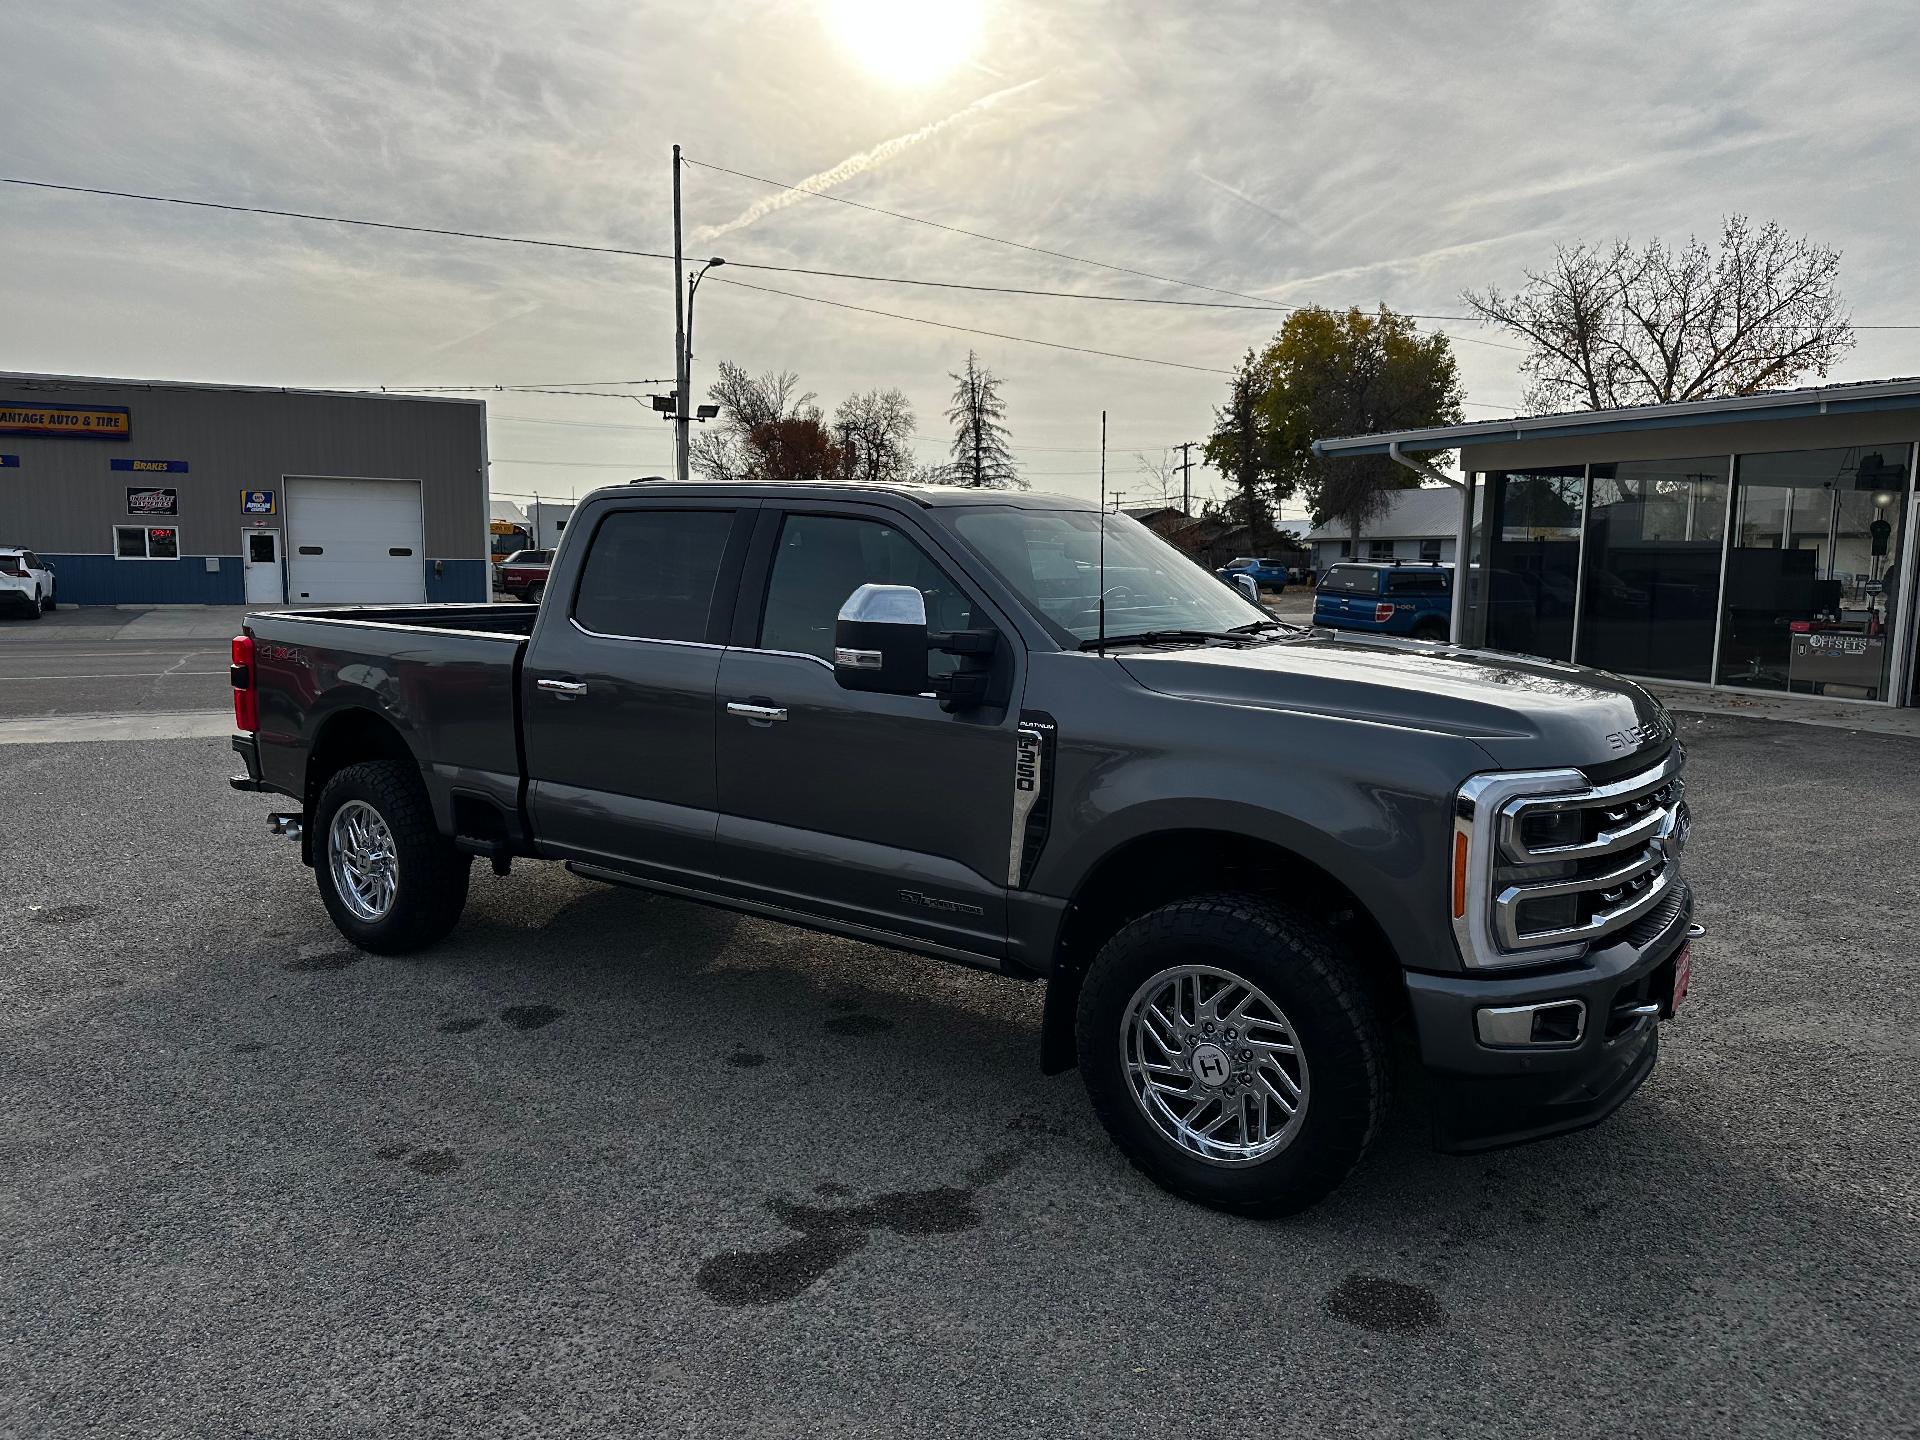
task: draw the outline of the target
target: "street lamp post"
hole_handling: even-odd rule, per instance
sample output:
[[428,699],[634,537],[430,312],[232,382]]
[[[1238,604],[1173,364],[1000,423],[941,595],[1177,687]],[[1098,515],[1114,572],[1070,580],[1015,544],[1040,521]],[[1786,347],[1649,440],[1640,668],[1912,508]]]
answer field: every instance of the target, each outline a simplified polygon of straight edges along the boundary
[[[690,396],[694,324],[694,302],[700,281],[709,270],[727,263],[720,257],[712,257],[697,271],[688,284],[685,308],[684,337],[676,383],[676,458],[678,478],[684,481],[690,478],[690,421],[695,418]],[[717,411],[712,406],[700,406],[698,418],[704,420]]]

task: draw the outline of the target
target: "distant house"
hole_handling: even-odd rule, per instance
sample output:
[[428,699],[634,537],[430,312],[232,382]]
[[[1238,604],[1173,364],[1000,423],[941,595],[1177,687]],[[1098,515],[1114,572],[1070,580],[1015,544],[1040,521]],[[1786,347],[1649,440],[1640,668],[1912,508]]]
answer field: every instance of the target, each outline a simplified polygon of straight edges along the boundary
[[1259,548],[1252,546],[1248,529],[1216,516],[1190,516],[1177,507],[1165,506],[1125,507],[1124,513],[1152,529],[1208,569],[1219,569],[1234,559],[1248,556],[1272,558],[1283,566],[1307,567],[1310,558],[1306,549],[1283,540],[1269,529]]
[[1342,559],[1398,560],[1452,563],[1454,559],[1460,510],[1459,492],[1453,489],[1419,488],[1392,492],[1386,512],[1361,527],[1359,550],[1355,550],[1351,528],[1342,520],[1316,526],[1307,536],[1317,572]]

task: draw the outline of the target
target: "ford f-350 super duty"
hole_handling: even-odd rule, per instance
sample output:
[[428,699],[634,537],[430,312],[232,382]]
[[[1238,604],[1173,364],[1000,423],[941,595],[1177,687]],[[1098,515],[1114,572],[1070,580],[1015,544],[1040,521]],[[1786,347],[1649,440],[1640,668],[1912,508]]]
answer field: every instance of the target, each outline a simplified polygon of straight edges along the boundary
[[1550,1135],[1602,1120],[1644,1081],[1691,970],[1692,898],[1679,866],[1689,827],[1681,751],[1665,710],[1636,685],[1589,669],[1438,644],[1286,627],[1132,520],[1070,498],[946,488],[646,483],[600,490],[579,505],[539,608],[447,605],[252,614],[233,646],[239,789],[292,797],[275,826],[298,838],[332,920],[356,946],[388,954],[436,943],[458,923],[474,858],[559,860],[589,879],[668,893],[1046,983],[1040,1062],[1048,1074],[1078,1066],[1102,1123],[1135,1165],[1175,1194],[1241,1214],[1282,1214],[1314,1203],[1356,1166],[1381,1125],[1395,1068],[1421,1071],[1439,1146],[1460,1152]]

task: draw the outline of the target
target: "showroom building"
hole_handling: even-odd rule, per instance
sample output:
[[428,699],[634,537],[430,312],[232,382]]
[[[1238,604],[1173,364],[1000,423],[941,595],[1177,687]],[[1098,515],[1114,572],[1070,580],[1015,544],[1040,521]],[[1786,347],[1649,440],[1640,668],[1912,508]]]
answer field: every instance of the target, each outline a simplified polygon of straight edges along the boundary
[[1466,484],[1453,490],[1458,547],[1470,557],[1466,585],[1455,585],[1453,632],[1458,641],[1587,665],[1662,683],[1773,691],[1879,704],[1910,702],[1915,648],[1916,453],[1920,451],[1920,379],[1825,386],[1713,400],[1512,419],[1317,441],[1323,457],[1389,455],[1432,480],[1448,480],[1417,457],[1456,451]]
[[0,542],[31,548],[53,563],[60,604],[392,603],[488,599],[488,524],[485,407],[479,400],[26,374],[0,372]]

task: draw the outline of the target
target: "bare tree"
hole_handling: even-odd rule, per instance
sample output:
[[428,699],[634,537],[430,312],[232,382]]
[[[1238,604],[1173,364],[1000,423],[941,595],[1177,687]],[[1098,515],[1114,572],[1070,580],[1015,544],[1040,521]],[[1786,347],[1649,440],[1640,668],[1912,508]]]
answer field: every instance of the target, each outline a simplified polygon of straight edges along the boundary
[[1009,432],[1004,422],[1007,407],[1000,393],[1001,381],[980,364],[970,349],[965,372],[949,372],[956,385],[947,417],[955,428],[951,450],[952,462],[943,483],[990,488],[1028,488],[1028,482],[1018,476],[1009,444]]
[[767,459],[766,444],[756,445],[756,433],[769,440],[782,433],[778,427],[789,421],[811,422],[817,428],[822,417],[813,392],[799,392],[799,379],[792,371],[770,372],[754,378],[739,366],[722,360],[708,396],[720,406],[720,415],[710,428],[696,435],[690,451],[690,466],[709,481],[734,482],[760,478]]
[[1180,467],[1173,464],[1170,452],[1163,450],[1156,458],[1144,452],[1135,452],[1136,470],[1140,481],[1139,492],[1152,497],[1162,509],[1170,507],[1173,495],[1179,488]]
[[869,483],[897,482],[909,478],[915,470],[910,447],[916,424],[914,413],[905,395],[898,388],[876,389],[847,398],[836,410],[832,430],[843,455],[843,462],[848,478]]
[[1483,318],[1528,342],[1526,405],[1536,413],[1694,400],[1784,387],[1805,376],[1824,377],[1854,339],[1837,287],[1839,252],[1784,232],[1773,222],[1755,230],[1743,215],[1726,218],[1717,251],[1694,237],[1678,248],[1657,238],[1638,248],[1623,239],[1595,249],[1584,244],[1559,249],[1547,269],[1526,272],[1527,284],[1517,292],[1466,292],[1462,299]]

